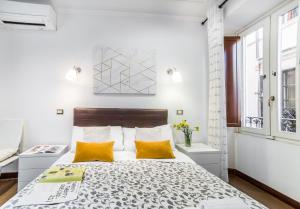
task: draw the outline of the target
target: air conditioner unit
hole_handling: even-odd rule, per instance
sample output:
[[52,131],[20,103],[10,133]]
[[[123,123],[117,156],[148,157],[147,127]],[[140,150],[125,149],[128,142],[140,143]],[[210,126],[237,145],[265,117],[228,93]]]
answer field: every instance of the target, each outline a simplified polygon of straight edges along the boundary
[[15,29],[23,29],[44,30],[56,30],[56,14],[54,10],[50,5],[30,3],[13,1],[1,0],[0,3],[0,23],[8,27]]

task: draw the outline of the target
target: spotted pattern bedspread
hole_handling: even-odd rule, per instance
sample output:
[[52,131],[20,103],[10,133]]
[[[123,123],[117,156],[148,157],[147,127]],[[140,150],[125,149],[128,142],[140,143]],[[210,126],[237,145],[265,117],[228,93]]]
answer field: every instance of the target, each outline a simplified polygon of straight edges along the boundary
[[[82,182],[78,198],[76,200],[53,205],[36,205],[30,206],[14,207],[18,200],[26,190],[30,190],[38,179],[31,183],[2,207],[5,209],[13,208],[36,209],[73,209],[77,208],[82,209],[111,208],[118,209],[124,208],[133,209],[145,208],[146,209],[180,209],[188,207],[196,207],[202,200],[213,199],[218,199],[234,197],[239,197],[252,209],[266,209],[266,207],[231,186],[208,172],[200,166],[191,163],[181,162],[140,161],[122,161],[124,162],[104,163],[100,163],[96,165],[88,165],[83,182]],[[72,164],[67,166],[78,166]]]

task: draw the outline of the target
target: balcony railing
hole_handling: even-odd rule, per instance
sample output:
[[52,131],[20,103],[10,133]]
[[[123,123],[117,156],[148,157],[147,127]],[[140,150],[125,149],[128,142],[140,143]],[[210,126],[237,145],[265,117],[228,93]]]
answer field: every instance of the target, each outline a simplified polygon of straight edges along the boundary
[[282,112],[281,121],[281,131],[290,132],[295,133],[296,131],[296,109],[294,108],[284,108]]
[[251,128],[263,128],[263,117],[256,117],[250,116],[246,116],[245,119],[245,126]]
[[[284,109],[283,109],[281,118],[280,119],[281,131],[295,133],[296,131],[296,113],[295,108],[286,108]],[[245,119],[245,127],[254,128],[263,128],[263,117],[246,116]]]

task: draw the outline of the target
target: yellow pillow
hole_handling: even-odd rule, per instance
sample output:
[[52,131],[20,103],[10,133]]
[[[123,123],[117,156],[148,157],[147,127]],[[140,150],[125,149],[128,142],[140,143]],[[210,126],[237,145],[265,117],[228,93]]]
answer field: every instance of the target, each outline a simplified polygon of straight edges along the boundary
[[78,162],[86,162],[95,161],[112,162],[114,159],[113,153],[113,149],[114,141],[104,142],[99,143],[93,142],[88,143],[86,142],[81,142],[77,141],[75,157],[73,161],[73,163]]
[[170,140],[156,141],[145,141],[137,140],[135,141],[136,149],[136,158],[139,159],[146,159],[144,158],[153,159],[166,159],[175,158],[172,148],[170,144]]

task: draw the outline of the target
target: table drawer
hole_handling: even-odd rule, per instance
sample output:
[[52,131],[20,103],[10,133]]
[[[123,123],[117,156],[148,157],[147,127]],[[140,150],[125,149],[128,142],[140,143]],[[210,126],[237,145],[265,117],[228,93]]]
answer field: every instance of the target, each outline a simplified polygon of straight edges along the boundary
[[26,157],[23,157],[19,158],[19,168],[20,170],[25,169],[37,169],[48,168],[59,158],[57,157],[35,157],[37,158],[31,157],[33,158]]
[[28,169],[24,170],[19,170],[18,177],[20,181],[32,181],[34,179],[46,170],[47,169]]

